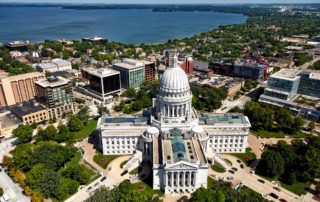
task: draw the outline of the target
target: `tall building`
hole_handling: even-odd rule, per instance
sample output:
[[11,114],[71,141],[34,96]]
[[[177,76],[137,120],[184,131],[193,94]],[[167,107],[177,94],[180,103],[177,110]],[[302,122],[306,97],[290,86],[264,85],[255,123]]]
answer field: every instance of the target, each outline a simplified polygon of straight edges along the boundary
[[173,65],[173,59],[176,53],[176,50],[174,49],[169,49],[169,48],[165,50],[165,63],[166,67],[172,67]]
[[302,71],[304,72],[300,73],[300,82],[298,90],[298,93],[301,94],[315,97],[320,98],[320,72],[310,71]]
[[59,118],[63,116],[63,114],[68,113],[73,113],[74,112],[74,108],[72,100],[73,99],[71,82],[69,80],[62,77],[49,77],[37,81],[36,84],[37,98],[39,102],[40,102],[48,108],[50,118]]
[[156,79],[156,66],[155,62],[148,61],[144,60],[141,61],[145,64],[144,65],[145,81],[152,82],[154,82]]
[[245,152],[249,130],[251,126],[247,117],[241,114],[202,114],[197,112],[192,106],[192,95],[186,74],[177,63],[177,58],[174,57],[174,65],[166,70],[161,78],[159,90],[156,97],[155,107],[149,109],[147,113],[133,117],[103,117],[99,119],[98,126],[98,131],[100,132],[101,148],[104,155],[130,154],[134,153],[134,157],[123,167],[127,169],[136,162],[149,162],[153,177],[153,189],[164,191],[166,194],[177,193],[191,193],[200,187],[207,187],[207,183],[209,160],[213,163],[217,157],[215,153],[230,153]]
[[98,69],[94,68],[84,68],[83,70],[82,68],[82,73],[83,77],[89,80],[89,85],[80,88],[87,92],[84,92],[102,101],[106,101],[110,95],[120,93],[121,86],[120,83],[120,72],[112,69],[110,68],[102,68]]
[[35,86],[35,82],[40,79],[44,78],[44,75],[38,72],[32,72],[34,73],[29,73],[13,76],[8,77],[0,79],[0,106],[8,106],[20,103],[26,101],[34,99],[36,94]]
[[192,58],[193,57],[186,57],[180,66],[185,72],[188,76],[189,75],[193,73],[194,66],[194,62]]
[[140,87],[140,85],[144,82],[145,78],[145,72],[144,68],[145,66],[143,62],[137,60],[129,59],[125,59],[121,62],[113,64],[113,69],[114,69],[120,72],[121,82],[121,88],[132,88],[136,89]]

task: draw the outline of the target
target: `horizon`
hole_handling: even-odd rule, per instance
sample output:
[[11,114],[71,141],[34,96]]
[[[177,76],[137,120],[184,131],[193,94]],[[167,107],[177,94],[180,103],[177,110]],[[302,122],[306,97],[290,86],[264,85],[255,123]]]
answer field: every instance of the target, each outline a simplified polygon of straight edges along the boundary
[[235,5],[258,4],[266,4],[270,5],[275,4],[320,4],[320,0],[309,0],[302,2],[298,0],[261,0],[249,0],[245,1],[239,0],[225,0],[223,3],[215,1],[202,0],[198,1],[190,0],[186,0],[182,3],[177,0],[172,1],[164,0],[165,1],[159,0],[138,0],[138,2],[135,0],[120,0],[117,2],[111,2],[114,0],[97,0],[93,1],[83,0],[71,0],[67,1],[59,0],[56,1],[52,0],[42,1],[44,0],[27,0],[8,2],[8,0],[0,0],[0,3],[9,4],[94,4],[117,5],[123,5],[127,4],[136,5],[160,5],[164,4],[171,5],[198,5]]

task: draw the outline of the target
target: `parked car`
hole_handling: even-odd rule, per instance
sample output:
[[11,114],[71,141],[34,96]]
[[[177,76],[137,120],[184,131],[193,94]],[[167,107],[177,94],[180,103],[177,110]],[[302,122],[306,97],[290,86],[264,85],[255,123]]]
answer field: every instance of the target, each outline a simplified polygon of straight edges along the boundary
[[106,180],[108,178],[105,176],[101,178],[100,182],[102,182]]
[[237,159],[237,162],[240,163],[241,163],[241,160]]
[[259,181],[259,182],[264,184],[266,182],[264,180],[260,179],[256,180]]
[[88,192],[92,189],[91,185],[90,187],[88,187],[86,191]]
[[270,193],[269,195],[274,198],[277,199],[279,198],[278,195],[277,195],[274,193]]
[[120,174],[122,175],[120,176],[123,176],[128,173],[128,170],[126,170]]
[[241,163],[240,166],[243,170],[244,166],[243,163],[242,165]]
[[235,174],[235,171],[231,170],[228,170],[228,172],[232,173],[230,174]]
[[236,172],[238,171],[238,169],[234,167],[231,168],[231,169]]
[[274,190],[275,188],[275,190],[280,192],[282,190],[278,187],[273,187]]
[[287,200],[280,198],[282,199],[279,199],[280,202],[289,202]]

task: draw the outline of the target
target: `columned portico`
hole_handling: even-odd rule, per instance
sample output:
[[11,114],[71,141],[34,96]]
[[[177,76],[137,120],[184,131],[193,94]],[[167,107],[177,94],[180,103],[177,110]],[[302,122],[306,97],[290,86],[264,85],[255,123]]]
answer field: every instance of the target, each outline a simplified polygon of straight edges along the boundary
[[180,193],[180,192],[184,193],[188,192],[191,193],[192,191],[192,189],[196,188],[194,187],[196,184],[196,172],[194,171],[167,171],[164,176],[165,178],[164,182],[165,186],[165,193]]

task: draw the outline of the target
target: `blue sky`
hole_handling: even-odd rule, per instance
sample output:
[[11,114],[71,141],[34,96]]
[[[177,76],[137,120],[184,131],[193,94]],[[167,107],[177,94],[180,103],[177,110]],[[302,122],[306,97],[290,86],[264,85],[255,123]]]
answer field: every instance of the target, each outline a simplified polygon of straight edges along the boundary
[[170,3],[177,4],[202,3],[214,4],[221,3],[227,4],[230,3],[320,3],[320,0],[222,0],[224,1],[218,0],[0,0],[0,2],[16,2],[37,3],[41,2],[62,3],[138,3],[136,4],[141,3],[146,4],[144,3],[153,4],[163,4]]

